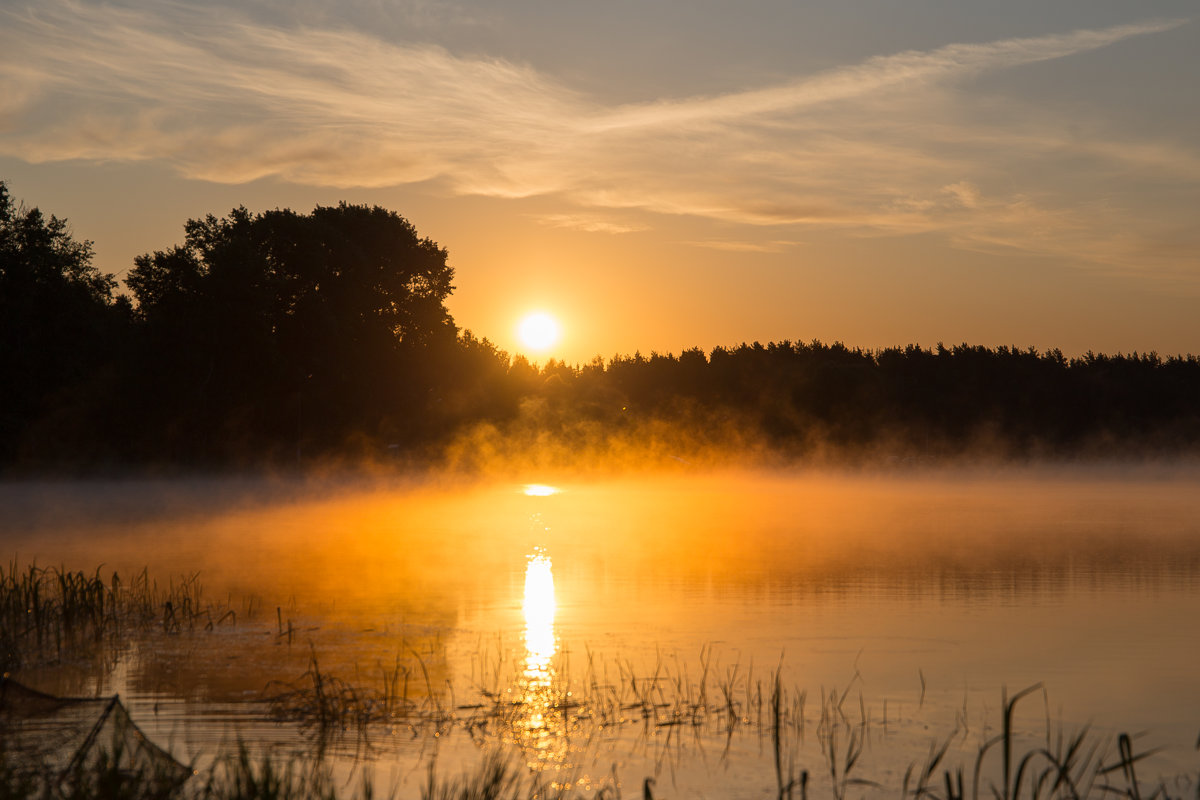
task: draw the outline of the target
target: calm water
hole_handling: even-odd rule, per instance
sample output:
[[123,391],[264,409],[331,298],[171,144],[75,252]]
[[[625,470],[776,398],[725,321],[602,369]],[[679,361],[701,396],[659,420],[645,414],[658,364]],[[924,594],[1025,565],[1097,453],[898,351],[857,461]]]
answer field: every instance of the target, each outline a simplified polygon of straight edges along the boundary
[[[119,692],[129,699],[136,721],[184,758],[204,758],[238,735],[263,747],[312,753],[312,737],[292,722],[270,721],[258,701],[285,682],[300,685],[314,653],[323,671],[358,686],[379,686],[402,675],[412,698],[436,696],[444,708],[474,705],[484,692],[506,696],[514,714],[473,728],[451,725],[437,737],[421,726],[378,726],[367,749],[352,735],[328,750],[340,775],[370,763],[382,788],[412,793],[431,757],[447,775],[477,764],[482,750],[509,749],[533,769],[595,787],[615,776],[629,795],[654,775],[659,796],[766,797],[776,787],[771,738],[761,714],[777,667],[791,703],[790,758],[828,783],[820,720],[833,692],[866,741],[860,774],[897,792],[906,766],[957,730],[951,751],[970,758],[999,724],[1000,693],[1041,682],[1045,689],[1024,701],[1022,723],[1032,737],[1093,722],[1100,735],[1147,730],[1138,744],[1163,747],[1154,767],[1166,775],[1195,768],[1200,715],[1200,488],[1195,471],[942,472],[918,477],[779,474],[680,475],[605,481],[454,485],[235,480],[9,485],[0,488],[0,553],[24,563],[148,573],[161,581],[195,579],[208,600],[237,610],[238,622],[205,632],[138,641],[112,658],[84,659],[15,676],[46,691],[75,695]],[[660,709],[647,721],[633,708],[603,725],[545,705],[549,687],[571,685],[583,711],[602,694],[632,693],[630,677],[654,686]],[[664,715],[702,687],[735,711],[681,724]]]

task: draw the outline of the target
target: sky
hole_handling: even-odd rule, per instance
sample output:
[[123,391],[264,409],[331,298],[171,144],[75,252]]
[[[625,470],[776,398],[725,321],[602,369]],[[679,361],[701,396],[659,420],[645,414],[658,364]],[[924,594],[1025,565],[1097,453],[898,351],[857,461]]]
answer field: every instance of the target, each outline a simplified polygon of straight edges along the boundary
[[122,278],[136,256],[182,242],[184,221],[245,205],[251,212],[351,202],[385,205],[449,250],[457,288],[447,304],[458,325],[515,353],[519,319],[533,309],[557,316],[564,336],[547,356],[583,364],[591,358],[784,340],[841,342],[865,348],[962,343],[1103,352],[1200,353],[1200,5],[1193,0],[660,0],[439,2],[435,0],[223,0],[190,3],[153,0],[0,0],[0,175],[15,197],[70,221],[75,235],[95,242],[95,265]]

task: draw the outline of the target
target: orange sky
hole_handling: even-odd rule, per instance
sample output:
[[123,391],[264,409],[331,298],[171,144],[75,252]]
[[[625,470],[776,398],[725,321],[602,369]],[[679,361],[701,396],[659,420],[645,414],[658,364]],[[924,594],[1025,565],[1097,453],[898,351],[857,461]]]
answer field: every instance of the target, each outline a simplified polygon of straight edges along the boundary
[[758,2],[736,8],[669,0],[590,7],[432,2],[286,4],[269,0],[193,8],[135,0],[108,3],[16,0],[0,9],[0,173],[16,197],[70,220],[77,236],[95,240],[98,267],[122,275],[137,254],[178,243],[185,219],[245,205],[254,211],[346,202],[378,203],[399,212],[450,251],[458,287],[449,304],[457,323],[516,352],[516,322],[529,309],[557,314],[565,336],[549,355],[580,363],[593,357],[784,339],[821,339],[868,347],[939,342],[1106,351],[1200,352],[1200,225],[1200,96],[1191,84],[1200,67],[1200,30],[1191,1],[1153,0],[1138,4],[1064,0],[1048,11],[1042,4],[868,0],[862,4]]

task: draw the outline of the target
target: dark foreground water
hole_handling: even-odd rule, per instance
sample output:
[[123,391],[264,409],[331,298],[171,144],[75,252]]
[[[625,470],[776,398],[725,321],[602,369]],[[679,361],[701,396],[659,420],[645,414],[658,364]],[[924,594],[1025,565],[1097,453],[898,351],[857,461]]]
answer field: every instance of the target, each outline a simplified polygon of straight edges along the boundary
[[[1138,749],[1162,748],[1145,767],[1181,792],[1197,774],[1200,724],[1200,483],[1194,470],[1143,468],[872,476],[793,473],[680,474],[601,481],[449,485],[428,482],[233,480],[8,484],[0,488],[0,554],[18,562],[132,576],[143,569],[160,582],[192,581],[207,602],[236,612],[211,629],[135,637],[113,652],[83,654],[13,676],[42,690],[67,695],[122,694],[138,724],[184,759],[200,763],[240,737],[253,748],[327,762],[342,779],[357,781],[368,766],[381,790],[414,793],[432,759],[440,775],[469,770],[488,752],[503,752],[549,781],[592,788],[615,782],[631,796],[652,776],[659,796],[760,797],[775,794],[775,730],[780,730],[781,772],[810,770],[814,796],[892,794],[935,742],[968,767],[1001,723],[1001,692],[1042,684],[1018,706],[1017,722],[1029,749],[1091,723],[1095,742],[1109,754],[1119,732],[1137,733]],[[320,727],[304,716],[314,657],[322,676],[394,704],[372,724]],[[262,701],[292,691],[292,705]],[[846,752],[863,751],[847,773]]]

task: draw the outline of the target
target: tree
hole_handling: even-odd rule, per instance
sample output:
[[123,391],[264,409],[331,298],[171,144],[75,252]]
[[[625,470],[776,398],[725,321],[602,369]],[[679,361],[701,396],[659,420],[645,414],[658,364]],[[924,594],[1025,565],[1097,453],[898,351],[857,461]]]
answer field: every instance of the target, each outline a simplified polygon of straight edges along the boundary
[[183,447],[217,441],[255,448],[341,444],[353,434],[392,440],[419,437],[422,417],[433,396],[437,355],[454,349],[456,329],[443,303],[453,289],[446,251],[428,238],[419,237],[411,223],[388,209],[342,204],[301,215],[286,209],[254,215],[240,207],[225,217],[188,221],[183,245],[138,257],[127,281],[138,302],[137,313],[146,337],[142,359],[153,366],[147,388],[152,395],[169,400],[167,410],[147,408],[172,432],[170,437]]
[[9,461],[21,451],[36,461],[59,447],[62,439],[79,435],[78,430],[60,419],[68,408],[75,423],[87,415],[79,409],[98,399],[95,383],[111,365],[121,331],[131,310],[127,299],[115,294],[116,279],[92,265],[93,242],[73,239],[67,221],[14,202],[5,183],[0,180],[0,387],[0,460]]

